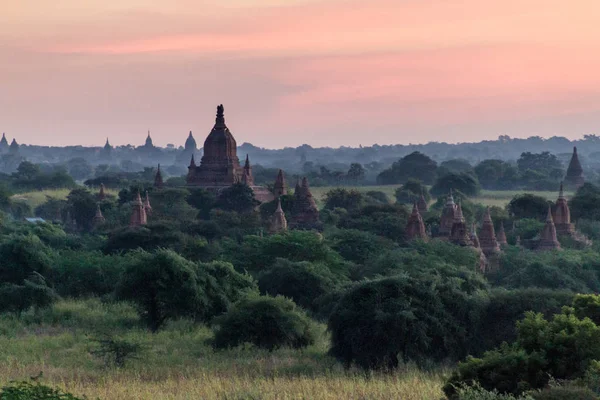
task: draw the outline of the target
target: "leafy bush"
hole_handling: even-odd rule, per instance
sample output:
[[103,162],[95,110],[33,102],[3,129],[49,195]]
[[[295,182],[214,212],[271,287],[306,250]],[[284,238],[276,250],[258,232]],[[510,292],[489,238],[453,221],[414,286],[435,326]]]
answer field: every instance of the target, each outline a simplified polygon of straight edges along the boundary
[[89,352],[93,355],[103,360],[106,367],[115,366],[121,368],[125,366],[126,362],[140,357],[140,354],[144,348],[140,343],[132,342],[126,339],[116,338],[111,335],[104,335],[103,337],[93,338],[90,340],[95,345]]
[[475,386],[470,386],[466,385],[458,388],[455,397],[456,400],[535,400],[529,395],[515,396],[511,394],[504,394],[500,393],[496,390],[488,391],[484,389],[477,385]]
[[43,385],[35,380],[32,382],[25,381],[21,382],[13,382],[3,387],[0,391],[0,400],[84,400],[69,393],[64,392],[58,389],[54,389],[44,385]]
[[315,339],[315,329],[312,322],[291,300],[281,297],[257,297],[248,298],[238,303],[224,315],[215,320],[215,327],[214,347],[219,348],[230,348],[246,343],[250,343],[270,351],[280,347],[302,348],[314,343]]
[[392,369],[398,367],[400,359],[422,363],[431,360],[462,357],[469,351],[469,327],[476,324],[479,311],[481,307],[477,293],[471,295],[462,289],[458,280],[448,279],[432,274],[426,279],[418,279],[404,275],[362,283],[351,288],[343,295],[330,317],[328,325],[332,336],[332,346],[330,352],[347,367],[354,363],[364,369]]
[[457,190],[469,196],[476,196],[479,192],[481,188],[476,176],[466,173],[449,173],[449,174],[442,176],[436,180],[435,184],[431,187],[430,192],[433,196],[443,196],[450,192],[450,190]]
[[355,189],[336,188],[329,191],[325,194],[325,209],[333,210],[335,208],[343,208],[347,210],[355,210],[360,208],[365,205],[365,199],[363,194],[359,191]]
[[330,292],[339,286],[340,278],[332,274],[329,269],[321,264],[315,264],[307,262],[293,262],[283,259],[277,259],[274,265],[266,271],[261,272],[258,278],[258,285],[262,293],[274,296],[281,295],[290,298],[297,304],[309,310],[316,311],[316,307],[315,300],[324,295]]
[[431,199],[429,192],[425,186],[419,180],[410,179],[395,191],[395,197],[397,202],[401,204],[412,204],[417,201],[418,201],[422,193],[426,201],[429,202]]

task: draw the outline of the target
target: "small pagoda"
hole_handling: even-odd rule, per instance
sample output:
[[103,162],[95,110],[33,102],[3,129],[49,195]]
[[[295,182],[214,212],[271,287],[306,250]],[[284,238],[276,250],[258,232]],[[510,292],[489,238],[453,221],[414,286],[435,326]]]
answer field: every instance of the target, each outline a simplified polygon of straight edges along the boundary
[[281,199],[279,196],[277,199],[277,207],[271,219],[269,226],[269,233],[280,233],[286,231],[288,226],[286,218],[281,206]]
[[568,205],[567,200],[564,195],[563,186],[563,182],[560,185],[558,200],[557,198],[553,215],[553,219],[556,230],[558,235],[565,235],[572,236],[575,232],[574,224],[571,223],[570,209]]
[[412,212],[408,219],[407,224],[405,230],[405,235],[407,240],[418,240],[416,239],[424,240],[428,239],[424,222],[420,213],[416,201],[413,206]]
[[102,213],[100,206],[101,205],[97,205],[97,210],[92,222],[94,227],[100,226],[100,225],[104,224],[106,220]]
[[459,203],[456,209],[455,215],[449,239],[451,243],[462,246],[472,246],[473,244],[470,238],[469,232],[467,228],[464,216],[463,216],[461,204]]
[[576,189],[582,186],[585,182],[583,174],[583,169],[578,158],[577,147],[574,147],[572,157],[569,164],[564,180],[566,185],[571,188]]
[[276,198],[277,197],[287,194],[287,186],[283,172],[280,168],[279,170],[273,187],[273,191]]
[[540,235],[540,239],[537,246],[537,250],[544,251],[555,250],[559,250],[561,247],[559,242],[557,238],[556,228],[553,220],[551,207],[549,206],[547,216],[546,223]]
[[293,228],[308,229],[312,229],[320,226],[319,213],[317,206],[308,184],[308,179],[304,176],[302,183],[298,182],[295,189],[294,196],[294,202],[292,210],[291,227]]
[[162,175],[161,170],[160,164],[158,164],[157,171],[155,175],[154,182],[154,187],[157,189],[161,189],[164,187],[164,183]]
[[500,225],[496,238],[497,238],[497,242],[501,247],[506,246],[508,245],[507,238],[503,222],[501,220]]
[[445,205],[443,209],[440,221],[440,225],[438,233],[438,236],[448,238],[451,234],[453,224],[454,224],[457,207],[455,203],[453,198],[452,191],[450,191]]
[[422,215],[428,211],[428,205],[426,200],[422,189],[418,200],[417,203],[418,210],[421,215]]
[[141,198],[140,192],[138,191],[135,199],[132,204],[132,212],[130,220],[130,226],[133,227],[142,226],[147,224],[147,216],[145,208]]
[[488,206],[484,215],[480,232],[479,238],[480,246],[486,257],[493,257],[501,252],[500,246],[497,240],[493,223],[491,216],[489,207]]

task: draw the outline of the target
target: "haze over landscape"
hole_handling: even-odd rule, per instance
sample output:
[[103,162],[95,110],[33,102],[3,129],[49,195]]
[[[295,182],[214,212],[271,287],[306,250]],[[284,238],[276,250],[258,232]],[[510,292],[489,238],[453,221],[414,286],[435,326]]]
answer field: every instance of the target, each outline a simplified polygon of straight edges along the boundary
[[561,135],[571,139],[595,132],[600,122],[600,34],[597,22],[600,4],[593,0],[577,0],[576,5],[555,0],[539,0],[494,2],[473,0],[444,1],[254,0],[153,2],[148,0],[98,1],[38,1],[35,8],[25,2],[4,2],[0,16],[0,130],[24,143],[47,145],[102,145],[108,135],[113,144],[140,144],[149,128],[156,144],[179,143],[189,129],[203,137],[213,124],[215,104],[226,104],[228,122],[240,141],[271,148],[309,144],[313,146],[353,146],[374,144],[477,141],[505,134],[516,137]]

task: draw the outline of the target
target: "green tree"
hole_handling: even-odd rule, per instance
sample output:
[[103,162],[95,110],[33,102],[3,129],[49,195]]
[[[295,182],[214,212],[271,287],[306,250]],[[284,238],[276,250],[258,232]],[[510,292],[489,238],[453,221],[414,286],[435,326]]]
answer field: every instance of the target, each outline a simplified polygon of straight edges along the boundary
[[357,184],[363,180],[364,180],[365,176],[365,170],[363,166],[359,163],[352,163],[347,173],[348,178],[354,182],[356,184]]
[[251,212],[260,203],[255,199],[253,190],[247,185],[239,183],[222,190],[217,199],[215,206],[217,208],[228,211],[235,211],[239,213],[244,213]]
[[152,332],[156,332],[164,323],[167,319],[181,317],[194,317],[206,304],[198,286],[195,265],[170,250],[160,250],[154,253],[139,251],[130,255],[131,260],[123,273],[116,290],[118,298],[130,301],[137,305],[140,315]]
[[479,183],[474,175],[463,173],[458,174],[456,173],[450,173],[437,179],[435,183],[430,189],[430,193],[435,196],[443,196],[450,192],[450,190],[457,190],[468,196],[477,196],[480,190]]
[[499,190],[504,190],[513,188],[517,186],[519,177],[518,171],[516,167],[509,163],[501,160],[491,159],[483,161],[475,166],[474,170],[481,185],[484,189]]
[[363,194],[359,191],[355,189],[336,188],[329,191],[325,194],[325,208],[332,210],[335,208],[343,208],[347,210],[356,210],[365,205],[365,199]]
[[314,343],[316,335],[314,325],[304,312],[299,309],[291,300],[280,297],[273,297],[251,297],[238,303],[226,314],[216,319],[216,325],[214,341],[215,348],[229,348],[238,346],[245,343],[250,343],[270,351],[281,347],[302,348]]
[[548,212],[548,208],[551,203],[543,197],[527,193],[515,196],[507,206],[509,213],[517,219],[530,218],[544,221]]
[[380,184],[396,184],[405,182],[410,178],[418,179],[419,180],[426,184],[432,184],[436,177],[437,163],[427,156],[417,151],[416,151],[393,163],[390,168],[380,173],[377,177],[377,182]]
[[414,202],[418,201],[422,193],[428,203],[431,199],[430,194],[426,187],[419,180],[410,179],[395,191],[395,197],[397,202],[401,204],[408,204],[412,205]]
[[72,190],[67,197],[68,210],[70,211],[71,216],[75,221],[78,228],[85,230],[91,230],[97,207],[96,197],[86,189],[81,188]]

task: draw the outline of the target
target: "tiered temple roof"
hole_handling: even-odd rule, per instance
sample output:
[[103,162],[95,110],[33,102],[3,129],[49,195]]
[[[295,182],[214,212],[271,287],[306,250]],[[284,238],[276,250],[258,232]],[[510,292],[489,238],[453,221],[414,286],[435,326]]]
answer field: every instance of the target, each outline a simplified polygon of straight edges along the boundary
[[287,187],[284,175],[282,170],[280,168],[274,184],[274,194],[277,198],[278,197],[287,193]]
[[310,229],[320,225],[319,212],[315,201],[310,190],[308,183],[308,179],[304,177],[301,184],[297,183],[294,195],[294,203],[292,211],[291,227],[298,228]]
[[287,221],[284,213],[281,206],[281,198],[277,197],[277,207],[272,217],[271,216],[271,221],[269,227],[269,231],[272,233],[279,233],[287,230]]
[[572,235],[575,231],[574,226],[571,222],[570,211],[567,201],[564,195],[563,186],[561,182],[558,198],[556,202],[555,209],[553,214],[553,218],[557,233],[561,235]]
[[577,147],[573,147],[573,154],[568,167],[565,177],[565,184],[569,187],[574,188],[578,188],[583,185],[585,181],[583,175],[583,170],[578,157],[577,151]]
[[487,257],[497,254],[501,251],[499,244],[497,240],[494,227],[493,222],[491,218],[489,206],[484,215],[479,237],[480,246],[482,250]]
[[455,216],[451,230],[450,238],[450,242],[462,246],[472,246],[472,244],[463,214],[461,204],[459,203],[456,209]]
[[134,227],[136,226],[147,225],[147,216],[145,208],[140,195],[139,190],[135,199],[132,204],[132,212],[130,220],[130,226]]
[[427,236],[426,232],[425,225],[419,211],[417,203],[414,203],[412,212],[408,219],[407,224],[405,229],[405,233],[407,240],[414,240],[416,239],[427,240]]
[[537,249],[542,251],[560,249],[560,244],[557,239],[556,229],[554,223],[551,210],[551,207],[549,207],[547,216],[546,223],[540,235],[540,240],[538,244]]
[[442,237],[450,237],[455,218],[455,214],[457,210],[457,206],[454,202],[452,191],[450,191],[448,198],[441,215],[440,224],[438,235]]

